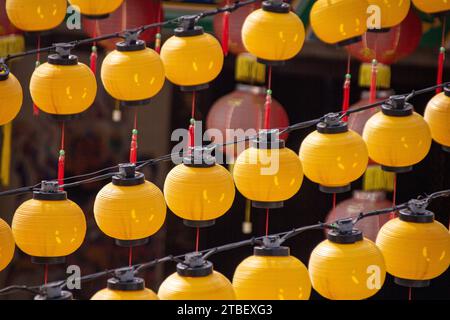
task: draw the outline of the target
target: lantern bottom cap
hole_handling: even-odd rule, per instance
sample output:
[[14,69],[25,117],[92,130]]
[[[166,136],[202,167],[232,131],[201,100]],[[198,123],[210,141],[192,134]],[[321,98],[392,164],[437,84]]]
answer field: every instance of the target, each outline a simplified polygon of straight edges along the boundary
[[386,33],[390,31],[392,29],[389,27],[385,27],[387,28],[380,28],[368,29],[367,32],[374,33]]
[[48,297],[44,295],[36,295],[34,298],[34,300],[73,300],[73,295],[71,292],[67,291],[61,291],[61,295],[59,297],[51,298]]
[[39,110],[40,114],[42,114],[49,118],[53,120],[59,121],[63,121],[74,120],[79,119],[81,116],[85,111],[81,112],[82,113],[70,114],[54,114],[48,113],[40,109]]
[[66,258],[65,256],[55,257],[43,257],[31,256],[31,262],[35,264],[49,264],[53,265],[58,264],[63,264],[66,262]]
[[406,279],[395,277],[394,280],[394,282],[398,285],[411,288],[419,288],[428,287],[430,284],[430,280],[416,280]]
[[409,172],[413,170],[413,166],[395,167],[390,166],[386,166],[382,165],[381,167],[383,171],[391,172],[396,173],[404,173]]
[[82,16],[88,19],[93,20],[100,20],[107,19],[110,15],[111,14],[107,14],[95,15],[83,14]]
[[148,237],[146,238],[139,239],[133,240],[127,240],[115,239],[115,243],[117,246],[124,247],[132,247],[144,245],[148,243],[149,239]]
[[349,183],[348,185],[335,187],[331,187],[322,185],[319,185],[319,190],[324,193],[330,193],[328,194],[337,193],[343,193],[347,192],[351,190],[351,186]]
[[209,227],[214,225],[215,223],[215,219],[209,220],[192,220],[184,219],[183,222],[184,225],[189,227],[198,228]]
[[286,60],[269,60],[261,58],[258,57],[257,60],[258,63],[264,64],[270,66],[281,66],[285,65]]
[[339,47],[341,47],[353,44],[362,41],[362,37],[360,36],[356,36],[358,37],[355,37],[341,41],[335,44]]
[[188,86],[180,86],[181,91],[186,92],[197,91],[204,90],[209,88],[209,84],[207,83],[203,84]]
[[442,149],[444,151],[450,153],[450,146],[444,146],[443,144]]
[[252,207],[256,208],[269,209],[276,209],[281,208],[284,206],[284,202],[282,201],[269,202],[259,201],[252,201]]
[[135,100],[128,100],[130,101],[121,100],[121,106],[124,107],[135,107],[149,104],[151,102],[151,98],[147,98],[149,99]]

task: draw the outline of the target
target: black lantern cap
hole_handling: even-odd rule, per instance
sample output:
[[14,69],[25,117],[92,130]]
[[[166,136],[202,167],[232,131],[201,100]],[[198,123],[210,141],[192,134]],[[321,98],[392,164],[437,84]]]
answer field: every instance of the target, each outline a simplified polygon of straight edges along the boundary
[[131,163],[127,163],[123,164],[119,164],[119,172],[112,177],[112,184],[119,186],[134,186],[139,185],[145,183],[145,177],[143,173],[137,172],[135,164]]
[[57,181],[42,181],[41,184],[41,188],[38,190],[33,191],[33,199],[37,200],[56,201],[66,200],[67,198],[67,194],[66,192],[59,189],[59,185]]
[[261,246],[254,247],[254,251],[253,251],[255,256],[268,256],[281,257],[285,257],[290,255],[290,251],[289,247],[283,246],[281,246],[282,242],[282,240],[277,236],[267,236],[263,238]]
[[332,134],[343,133],[348,131],[348,127],[347,123],[343,121],[338,113],[330,113],[326,115],[325,114],[324,120],[318,123],[316,127],[316,128],[319,133],[328,134]]
[[78,63],[78,58],[76,55],[72,55],[71,53],[71,49],[75,47],[74,46],[73,44],[65,43],[56,43],[55,45],[54,43],[56,53],[48,56],[48,64],[59,65],[67,66],[72,65],[77,65]]
[[204,277],[212,274],[213,270],[213,265],[211,262],[204,259],[201,253],[197,252],[194,253],[186,254],[184,261],[177,264],[177,271],[178,275],[185,277]]
[[144,279],[140,278],[134,276],[134,271],[132,267],[128,267],[115,271],[114,277],[107,280],[107,288],[111,290],[130,291],[137,291],[145,289],[145,283]]
[[0,60],[0,81],[3,81],[8,79],[9,77],[10,71],[8,67],[4,62],[4,60]]
[[284,140],[280,139],[279,138],[280,133],[278,129],[264,129],[259,131],[258,136],[257,138],[251,141],[251,146],[258,149],[281,149],[285,147],[285,143]]
[[341,219],[336,222],[336,229],[330,230],[327,234],[327,239],[333,243],[346,244],[352,244],[359,241],[363,241],[363,236],[360,230],[354,228],[354,224],[352,218],[348,218],[346,219]]
[[178,27],[174,29],[174,35],[178,37],[186,37],[202,35],[204,32],[203,27],[199,26],[196,26],[197,21],[199,16],[193,15],[189,16],[186,16],[182,17],[182,19]]
[[197,147],[190,147],[189,150],[189,154],[183,158],[183,164],[190,167],[205,168],[211,167],[215,165],[216,161],[215,157],[211,155],[211,151],[208,148],[200,146],[195,146]]
[[390,97],[388,102],[384,104],[383,103],[381,107],[383,114],[384,114],[388,116],[398,117],[402,117],[409,116],[413,114],[413,106],[409,103],[406,100],[406,96],[402,95],[395,95]]
[[124,41],[116,43],[116,49],[119,51],[123,52],[140,51],[145,49],[146,45],[145,41],[139,39],[140,32],[128,32],[124,34]]
[[62,290],[61,287],[56,285],[57,286],[45,286],[40,290],[41,292],[40,294],[35,296],[33,300],[73,300],[73,295],[71,292]]
[[262,4],[262,8],[264,11],[268,11],[268,12],[285,14],[290,12],[290,4],[286,3],[281,0],[267,0],[269,1],[264,1]]
[[434,213],[428,210],[427,211],[428,202],[424,200],[417,199],[413,199],[408,202],[408,208],[406,209],[400,210],[399,219],[406,222],[421,223],[434,223]]
[[444,88],[444,90],[445,96],[450,97],[450,84],[447,84]]

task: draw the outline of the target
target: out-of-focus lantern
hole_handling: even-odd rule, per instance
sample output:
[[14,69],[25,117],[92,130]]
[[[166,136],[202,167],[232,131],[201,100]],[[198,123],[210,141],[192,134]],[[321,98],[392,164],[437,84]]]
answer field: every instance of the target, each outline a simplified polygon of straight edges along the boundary
[[441,144],[444,151],[450,152],[450,87],[445,87],[443,92],[437,95],[430,100],[425,110],[424,118],[430,127],[432,137],[437,143]]

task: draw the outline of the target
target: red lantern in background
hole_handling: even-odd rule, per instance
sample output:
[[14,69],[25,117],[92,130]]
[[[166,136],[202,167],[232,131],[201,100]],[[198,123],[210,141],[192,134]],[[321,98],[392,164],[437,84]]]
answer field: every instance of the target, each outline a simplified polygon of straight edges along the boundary
[[[162,5],[160,0],[126,0],[122,6],[114,12],[107,18],[102,20],[94,20],[83,17],[83,27],[85,31],[89,36],[93,37],[116,32],[126,29],[135,28],[144,25],[154,23],[163,18],[163,12]],[[141,34],[140,39],[150,43],[154,41],[157,32],[157,28],[150,28]],[[121,40],[119,39],[111,39],[98,42],[109,51],[115,49],[115,44]]]
[[[358,216],[359,213],[388,208],[393,204],[386,199],[386,193],[382,191],[358,191],[353,191],[353,198],[342,201],[329,213],[326,219],[327,224],[339,219],[352,218]],[[356,228],[363,232],[364,237],[374,241],[380,229],[389,219],[389,215],[382,215],[365,218],[361,220],[356,224]]]
[[362,62],[371,63],[374,58],[380,63],[390,65],[403,58],[415,51],[420,42],[422,35],[422,24],[420,19],[413,9],[410,9],[408,15],[402,23],[397,26],[393,27],[386,32],[366,32],[363,36],[363,40],[345,47],[351,55]]

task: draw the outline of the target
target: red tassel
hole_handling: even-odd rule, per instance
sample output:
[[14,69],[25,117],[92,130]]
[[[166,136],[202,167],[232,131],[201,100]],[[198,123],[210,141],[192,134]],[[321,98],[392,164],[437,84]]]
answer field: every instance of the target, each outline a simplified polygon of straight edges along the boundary
[[[443,72],[445,57],[445,51],[446,51],[444,47],[441,47],[440,50],[438,61],[438,66],[437,81],[437,85],[441,85],[443,82]],[[442,91],[442,87],[440,87],[436,89],[436,94],[441,93]]]
[[225,12],[222,17],[222,47],[224,55],[225,56],[227,56],[229,48],[229,17],[230,13],[229,12]]
[[189,143],[188,147],[191,148],[195,146],[195,128],[194,124],[191,123],[190,127],[189,125]]
[[161,48],[161,33],[157,33],[156,35],[155,42],[155,50],[159,55]]
[[132,137],[130,149],[130,163],[136,163],[137,159],[137,151],[138,147],[137,142],[137,137],[138,131],[135,129],[133,129],[132,133]]
[[272,92],[269,88],[267,91],[265,103],[265,107],[264,122],[264,127],[265,129],[269,129],[270,127],[270,122],[271,106],[272,100],[271,96]]
[[[350,94],[351,80],[351,76],[350,74],[346,74],[345,76],[345,80],[343,88],[344,90],[343,102],[342,107],[342,111],[345,112],[349,109],[350,101]],[[346,115],[343,119],[343,121],[347,122],[348,121],[348,117]]]
[[36,104],[33,103],[33,116],[38,116],[39,114],[39,109]]
[[[65,152],[64,150],[60,150],[59,154],[58,163],[58,183],[60,186],[64,184],[64,179],[65,161]],[[63,188],[60,188],[60,190],[63,190]]]
[[371,79],[370,94],[370,98],[369,102],[373,104],[376,100],[377,92],[377,66],[378,62],[374,59],[372,62]]
[[94,74],[96,74],[97,66],[97,56],[98,58],[97,52],[97,48],[96,46],[92,46],[92,51],[90,57],[90,68]]

